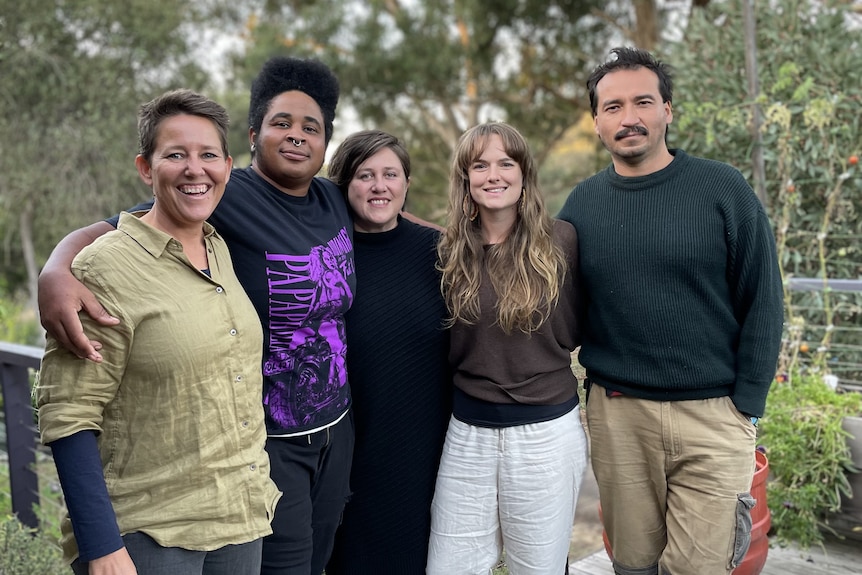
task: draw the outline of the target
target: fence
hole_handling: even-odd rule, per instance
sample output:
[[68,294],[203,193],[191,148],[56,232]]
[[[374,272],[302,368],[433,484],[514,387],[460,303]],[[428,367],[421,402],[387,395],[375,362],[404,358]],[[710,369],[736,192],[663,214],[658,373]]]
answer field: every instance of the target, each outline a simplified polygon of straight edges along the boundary
[[[39,502],[38,478],[35,471],[37,438],[30,391],[30,370],[38,369],[42,354],[42,349],[34,347],[0,342],[0,389],[2,393],[5,428],[0,430],[0,448],[3,443],[2,431],[5,431],[5,443],[8,460],[9,480],[12,510],[23,524],[32,527],[39,527],[35,507]],[[0,491],[5,487],[0,484]]]
[[787,322],[785,347],[790,357],[782,357],[782,361],[788,361],[810,371],[825,370],[833,376],[833,382],[845,390],[862,391],[862,279],[847,279],[789,278],[786,283],[790,294],[786,307]]
[[[33,528],[40,527],[35,507],[39,502],[39,480],[36,470],[37,455],[39,447],[31,398],[30,381],[31,370],[38,370],[43,350],[35,347],[0,342],[0,389],[2,393],[5,421],[5,448],[8,459],[9,478],[12,509],[22,523]],[[787,287],[793,292],[813,294],[835,292],[849,294],[855,301],[838,309],[848,310],[843,319],[850,325],[835,326],[832,321],[836,316],[831,317],[830,323],[822,325],[809,324],[805,327],[816,341],[819,336],[817,330],[862,335],[862,280],[828,280],[805,278],[789,278]],[[841,351],[854,360],[831,362],[828,367],[832,373],[840,373],[837,384],[847,390],[862,391],[862,346],[842,343],[835,337],[832,347]],[[3,464],[4,428],[0,425],[0,468]],[[4,485],[0,485],[0,500],[3,494]],[[799,362],[806,364],[804,356]]]

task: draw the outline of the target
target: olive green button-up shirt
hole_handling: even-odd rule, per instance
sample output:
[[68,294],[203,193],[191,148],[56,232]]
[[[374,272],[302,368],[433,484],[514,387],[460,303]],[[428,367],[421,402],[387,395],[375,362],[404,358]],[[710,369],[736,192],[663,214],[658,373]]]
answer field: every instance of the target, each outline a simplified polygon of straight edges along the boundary
[[[266,438],[262,401],[262,331],[256,312],[236,278],[225,242],[207,223],[205,236],[211,277],[194,268],[175,239],[124,212],[116,230],[100,238],[77,256],[72,267],[74,275],[92,290],[107,311],[121,320],[119,327],[100,327],[85,314],[80,314],[86,333],[103,344],[102,364],[79,359],[49,339],[35,391],[43,444],[86,430],[96,430],[105,479],[121,533],[144,532],[161,545],[204,551],[250,541],[271,533],[270,522],[280,493],[269,477],[269,460],[264,448]],[[77,551],[68,516],[62,523],[64,553],[67,559],[75,558]]]

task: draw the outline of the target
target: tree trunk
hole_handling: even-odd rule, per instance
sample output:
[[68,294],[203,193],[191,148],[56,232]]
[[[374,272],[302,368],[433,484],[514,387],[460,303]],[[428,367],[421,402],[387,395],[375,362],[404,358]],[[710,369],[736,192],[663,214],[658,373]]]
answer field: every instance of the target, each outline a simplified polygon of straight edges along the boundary
[[[23,257],[27,275],[28,297],[28,302],[30,307],[33,311],[37,322],[40,321],[38,306],[38,277],[39,271],[36,262],[32,231],[33,204],[31,199],[27,199],[19,216],[19,230]],[[43,334],[42,330],[37,330],[39,334]],[[38,343],[44,343],[44,341]]]
[[656,4],[656,0],[633,0],[633,4],[635,12],[635,23],[634,36],[633,40],[638,48],[649,51],[653,51],[659,40],[659,26],[658,9]]

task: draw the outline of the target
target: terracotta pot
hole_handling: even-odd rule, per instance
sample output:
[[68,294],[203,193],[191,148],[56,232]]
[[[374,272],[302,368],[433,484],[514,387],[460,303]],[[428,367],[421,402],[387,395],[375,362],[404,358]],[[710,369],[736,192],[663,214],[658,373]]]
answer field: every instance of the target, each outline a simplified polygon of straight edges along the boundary
[[835,513],[829,513],[828,518],[829,527],[840,535],[856,541],[862,541],[862,470],[862,453],[862,416],[847,416],[843,419],[842,427],[848,434],[846,441],[849,448],[853,465],[858,471],[846,473],[852,495],[841,494],[840,510]]
[[768,458],[762,453],[756,450],[755,455],[756,466],[751,489],[751,495],[757,502],[751,513],[752,522],[751,543],[749,549],[740,565],[733,571],[733,575],[758,575],[762,570],[765,564],[769,548],[768,533],[771,527],[771,515],[767,504],[766,485],[769,472]]
[[[758,575],[762,570],[765,564],[769,547],[767,535],[771,527],[771,517],[766,498],[766,484],[769,472],[768,460],[763,453],[755,451],[755,470],[751,490],[752,497],[758,502],[751,511],[752,524],[751,541],[749,549],[740,565],[733,571],[733,575]],[[603,530],[602,536],[605,549],[610,559],[613,560],[613,555],[607,533]],[[601,506],[599,503],[599,518],[603,521]]]

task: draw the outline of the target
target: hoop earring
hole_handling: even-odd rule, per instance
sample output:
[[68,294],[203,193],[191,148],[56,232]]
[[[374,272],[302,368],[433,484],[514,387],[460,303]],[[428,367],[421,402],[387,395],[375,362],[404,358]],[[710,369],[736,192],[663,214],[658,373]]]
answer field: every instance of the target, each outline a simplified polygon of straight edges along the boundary
[[462,211],[465,217],[467,217],[471,222],[475,221],[479,213],[478,207],[473,201],[468,191],[464,197],[462,204]]

